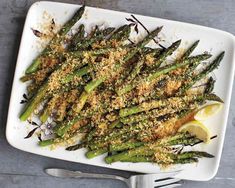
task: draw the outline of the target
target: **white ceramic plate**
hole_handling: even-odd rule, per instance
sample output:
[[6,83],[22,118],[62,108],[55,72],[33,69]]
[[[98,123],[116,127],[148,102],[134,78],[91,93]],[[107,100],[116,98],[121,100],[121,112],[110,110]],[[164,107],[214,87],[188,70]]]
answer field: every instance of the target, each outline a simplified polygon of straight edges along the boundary
[[[192,164],[173,167],[184,169],[178,176],[183,179],[194,180],[199,180],[203,181],[211,179],[216,173],[219,165],[224,139],[228,114],[231,95],[234,70],[234,44],[235,46],[234,36],[228,33],[221,31],[205,27],[185,23],[150,17],[136,15],[136,17],[144,23],[146,27],[150,30],[163,25],[164,27],[161,33],[162,37],[166,38],[168,45],[172,42],[178,39],[184,39],[180,47],[187,47],[196,40],[200,39],[199,45],[193,54],[201,53],[206,50],[217,56],[222,50],[226,52],[225,56],[218,69],[214,73],[217,79],[214,92],[224,100],[224,108],[217,116],[212,118],[206,122],[207,126],[212,130],[212,134],[219,136],[209,145],[202,144],[194,149],[204,150],[216,156],[212,159],[201,159],[198,164]],[[24,139],[29,130],[29,126],[25,123],[21,122],[18,117],[23,105],[18,104],[22,100],[22,95],[26,90],[25,84],[21,83],[19,79],[32,61],[38,54],[36,38],[30,29],[42,21],[42,16],[45,11],[54,17],[56,22],[62,24],[70,17],[79,6],[78,5],[48,2],[37,2],[31,6],[26,19],[20,47],[15,73],[8,115],[6,134],[8,142],[14,147],[25,151],[45,156],[76,162],[117,169],[147,173],[155,173],[160,171],[159,167],[154,164],[139,163],[135,164],[129,163],[115,163],[111,165],[107,165],[103,160],[104,156],[99,157],[89,160],[84,155],[85,150],[82,149],[74,152],[69,152],[61,148],[52,151],[47,148],[40,148],[37,144],[37,138]],[[97,23],[101,24],[104,23],[111,26],[118,26],[127,22],[124,18],[130,18],[130,14],[126,13],[107,10],[89,7],[87,6],[85,16],[79,23],[85,23],[87,28],[89,28]],[[142,29],[139,33],[145,33]]]

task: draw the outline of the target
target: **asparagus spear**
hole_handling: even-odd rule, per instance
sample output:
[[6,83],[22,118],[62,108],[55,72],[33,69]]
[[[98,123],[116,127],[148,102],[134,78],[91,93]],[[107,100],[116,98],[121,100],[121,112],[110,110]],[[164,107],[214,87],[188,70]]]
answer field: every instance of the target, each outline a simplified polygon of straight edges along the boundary
[[130,162],[134,163],[145,162],[154,162],[154,157],[152,156],[132,156],[132,157],[120,160],[122,162]]
[[39,118],[42,123],[45,123],[49,117],[50,116],[49,107],[47,106],[45,107],[44,108],[43,112],[40,117],[41,118]]
[[95,150],[102,148],[106,146],[108,146],[109,143],[114,141],[114,142],[118,140],[123,140],[130,139],[135,135],[138,130],[140,130],[140,125],[133,125],[135,126],[124,127],[120,129],[119,128],[116,132],[110,131],[108,131],[108,133],[106,135],[99,137],[94,138],[93,140],[87,143],[90,149]]
[[122,123],[118,120],[116,120],[110,124],[109,127],[109,128],[113,129],[114,128],[118,128],[122,127]]
[[164,50],[163,51],[157,58],[156,63],[155,62],[152,66],[148,67],[152,69],[154,68],[157,68],[165,61],[168,56],[172,55],[173,52],[178,48],[181,43],[181,40],[178,40],[175,42],[169,47]]
[[[135,152],[132,152],[130,156],[128,151],[125,153],[129,156],[125,156],[121,155],[122,156],[121,161],[127,161],[133,157],[132,155],[142,155],[146,156],[153,155],[155,151],[156,150],[150,150],[146,149],[149,147],[150,148],[159,147],[162,145],[169,145],[167,146],[173,145],[177,145],[181,144],[186,145],[193,145],[196,143],[200,142],[200,140],[188,134],[179,134],[171,138],[171,137],[158,141],[150,146],[149,145],[142,142],[134,141],[130,141],[119,144],[112,144],[109,146],[109,151],[121,151],[138,147],[137,148]],[[205,152],[193,152],[189,151],[191,152],[185,152],[181,154],[176,155],[174,154],[167,154],[174,162],[180,160],[192,158],[197,157],[209,157],[209,158],[213,157],[213,156]],[[97,148],[94,150],[87,152],[86,156],[89,158],[93,158],[104,153],[108,151],[108,150],[105,146],[105,148]],[[70,147],[69,150],[71,150],[78,149],[73,146],[73,148]],[[119,154],[118,154],[114,156],[119,156]],[[144,147],[139,147],[142,146]]]
[[68,83],[73,80],[75,76],[78,77],[84,76],[85,75],[89,73],[90,69],[89,64],[88,66],[84,66],[83,68],[76,70],[72,73],[67,75],[66,77],[62,78],[61,83],[64,84]]
[[87,48],[91,45],[96,42],[100,42],[102,40],[112,32],[113,32],[114,28],[112,27],[110,27],[103,30],[104,31],[100,31],[98,30],[94,35],[94,36],[86,40],[84,40],[80,42],[77,43],[75,49],[76,50],[83,50]]
[[183,61],[179,63],[179,62],[168,65],[167,65],[156,70],[149,71],[147,75],[145,74],[139,76],[136,80],[125,86],[125,89],[122,90],[122,94],[124,94],[130,91],[136,87],[138,85],[148,82],[150,82],[162,75],[169,73],[169,72],[185,66],[191,64],[195,62],[199,62],[209,58],[212,55],[204,54],[202,55],[200,55],[192,57],[182,60]]
[[[75,110],[75,112],[79,113],[83,107],[86,102],[87,98],[91,92],[101,84],[106,78],[107,77],[102,77],[96,80],[92,81],[85,86],[84,89],[85,89],[80,98],[78,101],[77,106],[80,108],[74,108]],[[57,126],[60,127],[55,130],[55,131],[58,135],[63,136],[69,129],[72,125],[71,123],[67,123],[66,122],[61,125]],[[129,60],[129,58],[133,56],[136,52],[132,53],[124,57],[124,61],[122,63]],[[78,118],[74,118],[80,120],[80,116],[79,114]],[[120,65],[121,64],[117,64],[116,67],[119,67]],[[76,122],[75,120],[74,123]],[[65,125],[67,124],[67,126]]]
[[87,146],[86,142],[85,144],[81,143],[82,144],[76,144],[72,146],[67,147],[66,150],[70,151],[74,151],[85,147]]
[[71,120],[69,119],[58,126],[57,125],[54,129],[54,131],[58,136],[63,137],[66,132],[77,122],[83,118],[81,116],[77,116],[77,117],[71,119]]
[[[120,130],[116,133],[113,133],[106,137],[106,136],[95,140],[90,142],[89,145],[92,149],[93,150],[98,150],[102,149],[102,147],[106,145],[110,140],[114,140],[121,135],[126,134],[130,131],[128,130],[133,130],[136,132],[138,126],[130,126],[132,127],[127,127]],[[181,144],[186,145],[193,145],[198,142],[201,141],[195,138],[188,139],[192,136],[188,137],[187,135],[187,139],[179,139],[182,137],[180,136],[181,137],[173,137],[173,139],[169,139],[168,142],[168,144],[173,145]],[[112,148],[112,145],[114,145],[114,148],[119,146],[123,149],[125,149],[125,147],[134,147],[136,143],[134,142],[132,143],[127,143],[127,146],[124,142],[123,144],[111,144],[110,148]],[[80,148],[81,145],[74,146],[70,147],[69,146],[68,150],[75,150],[79,148]],[[143,129],[143,126],[141,126],[141,129]],[[165,141],[161,141],[162,144]],[[136,144],[142,144],[141,142],[139,143]],[[175,141],[176,139],[177,138],[177,142]]]
[[173,159],[180,159],[195,158],[200,158],[204,157],[209,158],[213,158],[214,156],[206,152],[198,151],[186,151],[188,152],[184,152],[179,154],[172,154],[171,157]]
[[197,163],[198,161],[198,159],[196,158],[187,158],[185,159],[177,159],[173,160],[172,164],[182,164]]
[[144,45],[147,45],[150,41],[156,37],[161,30],[162,30],[163,26],[157,28],[147,35],[147,37],[145,37],[142,41],[137,44],[137,47],[142,48],[146,46]]
[[199,100],[203,99],[210,100],[217,100],[215,101],[219,100],[215,98],[214,95],[210,94],[206,95],[201,94],[203,95],[193,96],[189,96],[173,97],[161,100],[154,100],[146,102],[144,102],[136,106],[133,106],[129,108],[124,108],[119,111],[119,113],[120,117],[124,117],[139,113],[144,111],[148,111],[152,109],[164,107],[171,107],[176,108],[178,104],[183,104],[186,102],[190,102]]
[[215,80],[211,77],[210,77],[207,82],[206,84],[205,91],[204,92],[208,94],[212,92],[214,88]]
[[[136,114],[133,114],[129,116],[121,118],[120,121],[121,122],[124,124],[132,125],[135,123],[148,119],[156,119],[163,116],[167,114],[174,113],[184,110],[190,110],[194,109],[199,105],[197,104],[202,102],[200,101],[196,101],[192,103],[194,104],[190,104],[189,105],[189,101],[185,102],[182,106],[171,107],[173,106],[168,106],[167,109],[157,109],[159,108],[155,109],[149,111]],[[191,100],[190,102],[191,103]]]
[[98,130],[94,127],[86,136],[86,140],[87,142],[91,141],[94,137],[97,131]]
[[26,121],[28,118],[30,116],[40,103],[45,95],[47,91],[47,88],[48,86],[46,82],[39,90],[36,95],[37,96],[35,96],[28,102],[20,116],[20,120],[22,121]]
[[182,87],[180,89],[177,93],[179,95],[181,95],[190,88],[198,81],[205,77],[206,76],[211,72],[217,68],[218,68],[218,67],[224,56],[225,52],[221,52],[223,53],[220,53],[212,63],[208,66],[200,73],[193,78],[192,81],[191,81],[187,84],[186,84]]
[[[77,136],[75,135],[81,133],[85,133],[85,132],[90,130],[90,125],[86,125],[88,126],[83,126],[79,128],[76,132],[68,133],[70,135],[65,138],[57,137],[51,139],[43,140],[38,143],[39,145],[39,146],[43,147],[58,143],[64,142],[64,141],[69,139],[74,136]],[[79,149],[81,148],[85,146],[81,144],[79,146],[80,146],[82,147],[78,148],[78,144],[77,146],[76,144],[77,149]],[[72,145],[71,148],[73,147]]]
[[[137,61],[136,65],[132,70],[129,75],[125,80],[125,82],[129,82],[128,83],[132,81],[140,72],[144,64],[145,60],[146,59],[142,56],[141,56],[139,61]],[[119,90],[116,92],[120,95],[122,95],[118,93],[118,91],[121,89],[117,89]],[[121,86],[122,87],[124,83],[122,83]]]
[[111,163],[128,159],[133,156],[141,155],[150,156],[154,154],[155,153],[155,149],[153,148],[164,146],[176,145],[177,141],[179,142],[178,143],[179,144],[184,141],[190,139],[188,138],[192,137],[190,134],[186,133],[184,134],[180,133],[173,136],[167,137],[157,141],[151,143],[147,143],[146,145],[141,146],[134,149],[122,152],[105,158],[106,163],[110,164]]
[[198,40],[196,41],[192,44],[193,45],[189,47],[189,48],[180,59],[185,59],[189,57],[194,50],[198,45],[200,41]]
[[101,149],[100,149],[89,151],[86,153],[86,157],[89,159],[90,159],[103,154],[107,152],[109,150],[107,148],[103,148]]
[[[46,81],[43,85],[38,91],[35,95],[35,96],[32,97],[31,101],[28,102],[20,116],[20,120],[22,121],[26,121],[28,118],[33,112],[42,101],[43,100],[49,98],[51,94],[49,93],[48,92],[49,84],[48,86],[49,82],[50,81]],[[87,73],[86,69],[82,69],[72,76],[78,76],[78,75],[82,76]],[[71,79],[71,77],[69,74],[67,79],[65,78],[67,81]],[[59,72],[60,70],[61,69],[56,70]]]
[[[151,98],[161,98],[163,94],[159,87],[163,87],[167,82],[167,79],[169,79],[169,75],[167,73],[166,75],[162,77],[163,78],[159,80],[156,85],[157,89],[152,92],[149,97]],[[189,75],[196,67],[200,62],[196,62],[192,64],[194,65],[189,65],[189,67],[186,71],[185,74],[179,76],[181,77],[177,77],[176,80],[184,80],[191,76]],[[195,42],[189,48],[177,61],[178,62],[182,61],[183,60],[188,58],[193,51],[197,46],[199,42],[199,40]],[[146,97],[146,101],[147,99],[148,97]],[[166,48],[165,50],[167,50]],[[164,50],[163,51],[164,53]]]
[[77,43],[78,43],[82,40],[84,39],[85,32],[85,28],[84,24],[81,24],[78,29],[78,32],[71,38],[70,43],[67,48],[69,51],[74,51]]
[[[91,108],[86,110],[83,112],[81,113],[83,114],[87,117],[91,115],[93,115],[97,114],[98,112],[103,114],[104,113],[110,112],[116,109],[117,111],[117,108],[115,108],[115,109],[110,106],[110,102],[104,103],[102,100],[102,102],[97,104],[95,108]],[[126,101],[125,104],[126,107],[129,107],[139,103],[137,98],[134,98],[127,101],[126,97],[124,96],[120,96],[119,99],[120,97],[122,101]],[[149,97],[143,97],[145,98],[144,101],[151,100],[161,99],[160,98],[160,97],[157,93],[155,94],[154,94]],[[116,122],[119,123],[120,123],[120,121]],[[114,95],[109,96],[111,97]],[[100,93],[101,95],[103,94],[101,93]],[[112,125],[109,126],[112,127]],[[109,101],[108,99],[107,101]],[[90,115],[88,115],[89,113]]]
[[[181,42],[181,40],[179,40],[175,42],[169,47],[164,50],[160,54],[157,58],[156,63],[155,63],[151,66],[147,67],[147,70],[144,70],[142,74],[146,75],[145,74],[152,69],[156,69],[157,68],[165,61],[168,56],[172,55],[172,54],[179,46]],[[120,96],[126,92],[127,90],[128,92],[131,83],[130,82],[136,77],[139,72],[141,68],[142,64],[141,63],[143,62],[139,62],[139,64],[137,64],[133,71],[133,74],[132,71],[130,75],[125,82],[121,84],[121,86],[117,89],[116,90],[117,94]],[[199,41],[196,41],[184,54],[178,61],[181,61],[189,57],[189,56],[196,47],[198,45]]]
[[[129,157],[131,158],[121,160],[121,162],[130,162],[134,163],[143,162],[154,162],[152,163],[156,162],[154,158],[155,157],[149,156],[132,156],[134,157]],[[183,164],[194,163],[198,162],[198,159],[196,158],[188,158],[186,159],[176,159],[171,162],[171,164]],[[157,163],[159,164],[163,164],[165,163],[159,162]]]
[[167,65],[161,68],[157,71],[154,71],[150,72],[146,79],[142,78],[141,77],[140,82],[143,81],[151,81],[155,79],[160,76],[160,75],[165,74],[169,72],[178,68],[180,68],[189,64],[197,62],[200,62],[207,59],[211,57],[211,55],[207,54],[201,54],[203,55],[199,55],[192,57],[188,58],[179,63],[178,62],[176,63],[172,63],[174,64]]
[[85,6],[82,6],[73,16],[60,30],[56,36],[51,40],[49,44],[42,52],[33,62],[26,70],[26,74],[30,74],[38,70],[41,64],[40,58],[47,53],[52,50],[51,47],[52,43],[54,45],[58,45],[64,37],[72,27],[82,16],[84,12],[85,8]]
[[114,151],[121,151],[131,149],[145,145],[144,144],[144,142],[136,141],[131,141],[133,140],[119,144],[110,144],[109,149],[109,151],[113,152]]
[[131,29],[130,25],[124,25],[120,27],[116,30],[114,32],[110,37],[109,40],[113,40],[122,41],[128,39]]
[[39,146],[43,147],[51,145],[55,143],[55,139],[54,138],[52,139],[44,140],[39,142]]

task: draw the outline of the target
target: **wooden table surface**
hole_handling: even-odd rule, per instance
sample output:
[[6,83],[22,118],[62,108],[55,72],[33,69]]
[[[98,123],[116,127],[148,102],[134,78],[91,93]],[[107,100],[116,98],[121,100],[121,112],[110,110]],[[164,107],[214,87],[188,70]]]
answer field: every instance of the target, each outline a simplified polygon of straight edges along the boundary
[[[94,188],[122,188],[127,187],[122,182],[109,180],[98,180],[84,179],[80,180],[72,179],[58,179],[47,176],[43,171],[44,168],[51,167],[61,167],[89,172],[95,172],[115,174],[121,174],[127,176],[132,173],[124,172],[68,162],[39,156],[31,154],[15,149],[8,144],[5,137],[5,128],[12,81],[23,26],[26,15],[28,9],[35,0],[1,0],[0,3],[0,97],[0,119],[1,123],[0,142],[0,188],[49,188],[54,187],[61,188],[65,187],[70,188]],[[86,4],[92,6],[116,10],[136,13],[151,16],[192,23],[220,29],[235,34],[235,1],[233,0],[175,0],[87,0]],[[230,188],[235,187],[235,143],[234,139],[235,131],[235,92],[233,92],[228,122],[225,142],[219,170],[216,176],[213,180],[206,182],[198,182],[186,181],[183,187],[192,188],[200,187],[205,188],[211,187],[216,188]],[[65,0],[62,2],[73,3],[81,3],[81,1],[71,0]],[[235,89],[235,84],[232,89]]]

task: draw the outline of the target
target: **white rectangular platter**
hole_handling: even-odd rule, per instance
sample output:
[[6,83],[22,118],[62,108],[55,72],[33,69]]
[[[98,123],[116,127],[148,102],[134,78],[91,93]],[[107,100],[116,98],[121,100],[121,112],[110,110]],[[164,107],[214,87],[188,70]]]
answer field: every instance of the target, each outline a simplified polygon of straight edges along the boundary
[[[178,39],[182,39],[181,49],[187,47],[200,38],[199,45],[193,54],[203,53],[207,49],[213,56],[217,55],[222,51],[226,52],[225,56],[218,69],[213,73],[217,79],[214,92],[224,100],[224,108],[219,114],[206,122],[206,124],[211,130],[213,135],[218,135],[218,137],[212,141],[210,145],[201,144],[195,147],[195,149],[206,151],[216,156],[212,159],[201,159],[198,164],[193,164],[177,166],[165,170],[179,169],[179,168],[184,170],[177,176],[183,179],[205,181],[211,179],[216,173],[218,169],[224,140],[230,102],[234,72],[234,57],[235,43],[234,36],[228,33],[214,29],[196,25],[139,15],[135,15],[150,31],[154,29],[158,26],[164,26],[160,36],[166,39],[165,45],[169,45],[172,42]],[[8,142],[15,148],[36,154],[59,159],[88,164],[110,168],[147,173],[156,173],[161,171],[157,165],[149,163],[122,163],[118,162],[111,165],[106,164],[103,159],[104,155],[90,160],[85,157],[85,149],[83,149],[71,152],[67,151],[63,148],[58,148],[54,150],[47,148],[42,148],[37,145],[38,141],[36,137],[29,139],[23,139],[29,131],[29,124],[19,121],[19,115],[22,109],[20,102],[23,94],[26,90],[25,84],[21,83],[19,79],[35,57],[39,54],[37,46],[37,39],[33,34],[31,29],[41,22],[45,11],[54,18],[56,23],[62,24],[66,22],[80,6],[78,5],[50,2],[37,2],[29,9],[24,28],[15,72],[9,109],[6,133]],[[85,23],[87,29],[96,24],[104,24],[110,26],[119,26],[127,22],[125,18],[130,18],[130,13],[126,13],[89,7],[86,8],[85,16],[77,23]],[[146,34],[140,28],[140,33]]]

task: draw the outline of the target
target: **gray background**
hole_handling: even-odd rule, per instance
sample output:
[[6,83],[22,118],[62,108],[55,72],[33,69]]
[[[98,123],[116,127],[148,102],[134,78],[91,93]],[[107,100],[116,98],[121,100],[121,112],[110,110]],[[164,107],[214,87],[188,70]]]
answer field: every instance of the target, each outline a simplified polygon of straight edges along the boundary
[[[0,144],[0,187],[3,188],[9,187],[10,188],[22,187],[27,188],[48,188],[55,187],[60,188],[64,187],[95,188],[125,188],[124,184],[118,181],[104,180],[91,180],[85,179],[81,180],[69,179],[58,179],[50,177],[43,173],[43,169],[47,167],[61,167],[85,171],[103,173],[121,174],[127,176],[131,173],[101,168],[52,159],[31,154],[15,149],[8,144],[5,138],[5,126],[10,95],[12,81],[20,39],[25,18],[28,9],[35,0],[0,0],[0,93],[0,119],[1,123]],[[151,16],[193,23],[216,28],[235,34],[235,0],[167,0],[86,0],[87,5],[122,11],[131,12]],[[183,187],[192,188],[201,187],[228,188],[235,187],[235,143],[234,139],[235,131],[235,92],[233,92],[225,141],[224,147],[219,170],[216,176],[213,180],[206,182],[196,182],[186,181]],[[62,2],[73,3],[81,3],[81,1],[71,0],[65,0]]]

